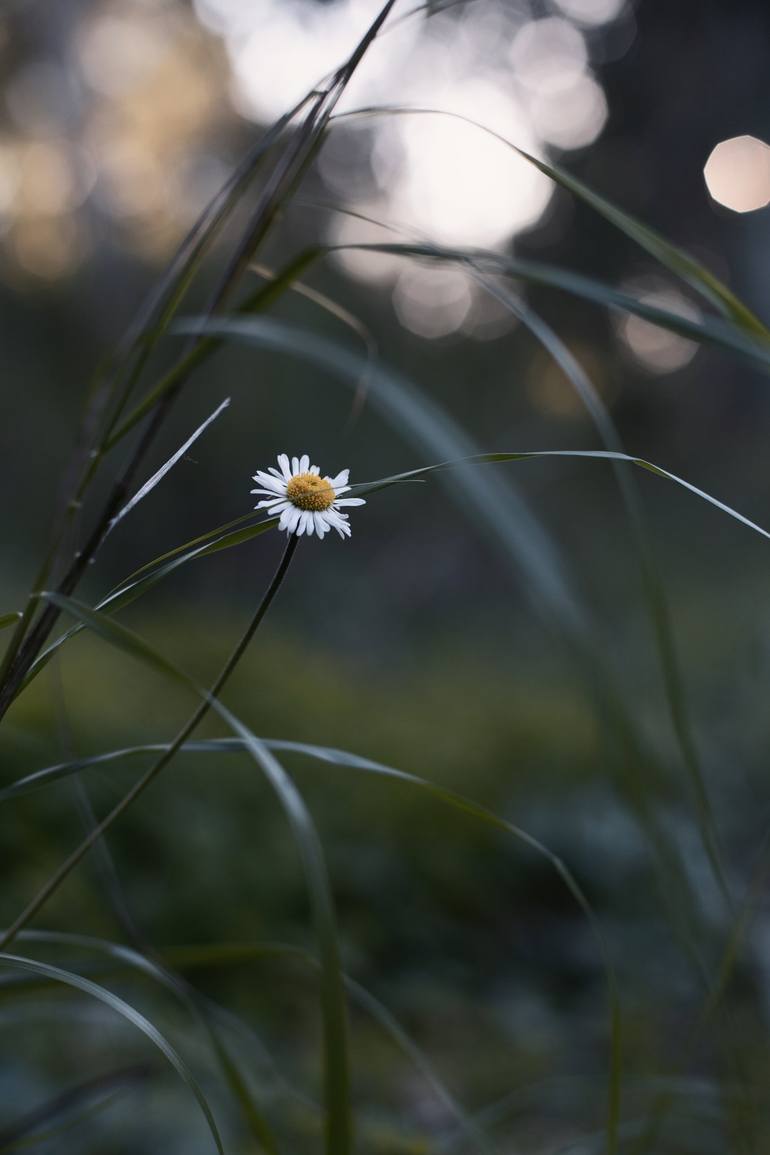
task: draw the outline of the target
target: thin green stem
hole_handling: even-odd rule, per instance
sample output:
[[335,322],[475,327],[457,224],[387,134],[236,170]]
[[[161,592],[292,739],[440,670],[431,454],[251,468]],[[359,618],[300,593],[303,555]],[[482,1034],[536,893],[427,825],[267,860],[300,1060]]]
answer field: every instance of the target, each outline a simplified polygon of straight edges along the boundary
[[294,534],[290,536],[279,565],[248,627],[230,655],[208,693],[165,752],[158,758],[101,822],[96,825],[49,879],[6,931],[0,937],[0,950],[6,950],[20,932],[47,902],[76,866],[112,825],[145,790],[172,759],[209,711],[211,700],[218,696],[239,662],[270,606],[286,574],[299,540]]

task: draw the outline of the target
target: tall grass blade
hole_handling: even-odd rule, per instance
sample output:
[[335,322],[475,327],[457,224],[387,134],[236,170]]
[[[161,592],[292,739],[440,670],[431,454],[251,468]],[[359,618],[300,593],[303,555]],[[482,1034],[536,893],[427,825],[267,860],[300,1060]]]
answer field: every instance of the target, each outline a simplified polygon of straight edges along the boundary
[[[677,484],[766,539],[770,540],[770,532],[725,503],[677,475],[645,459],[628,454],[602,450],[543,450],[508,453],[480,454],[464,459],[463,464],[493,464],[549,458],[582,458],[587,460],[614,461],[625,462]],[[379,489],[408,480],[420,479],[433,472],[454,468],[459,462],[446,461],[380,479],[370,485]],[[369,492],[369,483],[351,486],[351,491],[359,494]]]
[[352,250],[377,252],[455,263],[485,275],[503,274],[530,284],[559,290],[617,312],[636,316],[652,324],[694,341],[708,344],[741,354],[760,364],[766,371],[770,364],[770,335],[745,330],[717,316],[708,314],[696,319],[681,312],[654,304],[582,274],[547,263],[513,258],[493,251],[452,249],[425,243],[364,242],[342,244],[328,247],[330,252]]
[[217,408],[187,439],[163,465],[148,479],[127,503],[113,518],[105,534],[105,538],[126,515],[134,509],[163,479],[207,429],[231,403],[228,397]]
[[[729,910],[733,906],[717,832],[713,810],[703,775],[687,704],[668,603],[646,528],[640,498],[628,462],[613,462],[613,469],[638,554],[643,588],[650,614],[671,722],[694,798],[699,832],[715,878]],[[480,284],[527,327],[563,372],[590,416],[606,450],[623,453],[623,444],[610,412],[584,369],[554,330],[530,307],[495,284],[477,277]]]

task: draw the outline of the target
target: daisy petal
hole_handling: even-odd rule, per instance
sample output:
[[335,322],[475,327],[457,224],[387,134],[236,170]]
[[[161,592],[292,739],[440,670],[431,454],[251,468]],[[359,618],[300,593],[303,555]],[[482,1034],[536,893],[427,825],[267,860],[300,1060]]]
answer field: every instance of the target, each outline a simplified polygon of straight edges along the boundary
[[336,477],[328,478],[331,484],[335,489],[339,486],[343,486],[347,484],[349,476],[349,469],[344,469]]
[[296,475],[299,471],[300,473],[299,466],[299,459],[295,456],[291,458],[292,471],[292,475]]
[[324,516],[328,524],[339,531],[345,527],[347,522],[347,516],[343,514],[339,514],[331,509],[329,509],[324,512]]
[[343,499],[338,499],[333,503],[335,508],[345,506],[360,506],[366,504],[365,499],[357,498],[341,498]]
[[278,464],[285,480],[288,481],[291,477],[290,465],[288,456],[285,454],[280,454],[277,458]]
[[320,540],[322,539],[328,528],[326,521],[320,512],[314,512],[313,517],[316,531]]
[[253,479],[266,488],[279,493],[285,493],[286,488],[286,484],[283,480],[279,480],[268,473],[258,471]]
[[309,468],[310,464],[310,460],[309,455],[305,454],[301,458],[299,464],[299,468],[301,473],[307,472]]

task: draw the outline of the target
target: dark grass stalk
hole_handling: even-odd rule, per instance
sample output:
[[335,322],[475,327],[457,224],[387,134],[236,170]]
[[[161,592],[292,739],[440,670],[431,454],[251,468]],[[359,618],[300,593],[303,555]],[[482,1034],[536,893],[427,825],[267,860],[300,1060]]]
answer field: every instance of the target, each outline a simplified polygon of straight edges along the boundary
[[[48,901],[71,872],[112,825],[136,800],[168,764],[210,710],[210,700],[203,700],[167,749],[113,808],[90,832],[50,878],[15,920],[0,936],[0,951],[6,950],[20,932]],[[249,625],[224,665],[209,691],[209,698],[216,698],[231,676],[268,610],[286,574],[299,540],[295,535],[290,535],[285,550],[273,577]]]

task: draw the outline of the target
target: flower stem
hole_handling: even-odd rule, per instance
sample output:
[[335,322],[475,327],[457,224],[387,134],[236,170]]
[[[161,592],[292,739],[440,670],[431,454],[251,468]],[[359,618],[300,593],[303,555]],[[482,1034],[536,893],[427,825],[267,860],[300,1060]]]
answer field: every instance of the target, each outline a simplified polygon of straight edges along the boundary
[[170,745],[106,816],[96,825],[49,879],[34,898],[0,937],[0,950],[5,950],[21,931],[40,910],[87,853],[122,814],[146,789],[171,760],[209,711],[211,698],[216,698],[229,679],[262,621],[285,576],[299,541],[298,537],[291,534],[278,567],[250,623],[209,690],[207,699],[201,703]]

